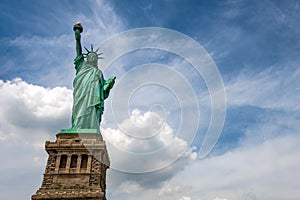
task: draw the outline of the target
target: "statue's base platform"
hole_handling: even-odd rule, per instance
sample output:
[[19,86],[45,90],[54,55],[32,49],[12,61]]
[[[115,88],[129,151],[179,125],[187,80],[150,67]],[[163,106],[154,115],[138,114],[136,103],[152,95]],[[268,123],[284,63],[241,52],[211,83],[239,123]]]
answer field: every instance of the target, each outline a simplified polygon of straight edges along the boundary
[[106,171],[109,167],[109,159],[105,144],[100,133],[95,129],[83,129],[79,130],[63,129],[56,136],[56,141],[54,142],[46,141],[45,147],[47,152],[49,155],[43,179],[42,185],[34,195],[32,195],[32,200],[81,200],[85,199],[94,200],[105,200],[106,180]]
[[97,129],[61,129],[59,133],[70,134],[78,134],[91,133],[100,134],[100,131]]

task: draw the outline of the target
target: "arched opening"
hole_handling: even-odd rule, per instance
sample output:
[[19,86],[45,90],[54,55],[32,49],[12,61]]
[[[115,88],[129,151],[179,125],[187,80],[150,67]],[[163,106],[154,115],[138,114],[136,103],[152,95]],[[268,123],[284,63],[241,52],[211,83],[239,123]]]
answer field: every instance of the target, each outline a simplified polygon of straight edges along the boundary
[[59,168],[66,168],[67,159],[67,155],[61,155],[60,163]]
[[71,161],[70,168],[76,168],[77,166],[77,162],[78,156],[76,155],[72,155],[71,157]]
[[82,169],[86,169],[87,167],[88,155],[84,154],[85,155],[82,155],[81,163],[81,167]]

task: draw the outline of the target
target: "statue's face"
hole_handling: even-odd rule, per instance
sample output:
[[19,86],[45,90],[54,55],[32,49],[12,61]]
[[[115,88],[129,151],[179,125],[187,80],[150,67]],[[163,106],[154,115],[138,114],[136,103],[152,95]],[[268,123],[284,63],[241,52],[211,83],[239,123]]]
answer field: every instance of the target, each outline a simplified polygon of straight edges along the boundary
[[87,62],[91,64],[97,65],[98,57],[99,56],[95,53],[89,53],[87,56]]

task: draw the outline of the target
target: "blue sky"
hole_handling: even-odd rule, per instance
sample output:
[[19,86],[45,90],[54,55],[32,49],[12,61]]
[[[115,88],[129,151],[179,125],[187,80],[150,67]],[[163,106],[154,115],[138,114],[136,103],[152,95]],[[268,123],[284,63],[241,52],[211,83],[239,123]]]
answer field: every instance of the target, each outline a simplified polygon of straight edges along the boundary
[[[108,144],[112,166],[108,173],[108,199],[156,199],[189,200],[282,199],[295,200],[300,198],[299,187],[299,163],[300,79],[299,57],[300,49],[300,1],[254,1],[238,0],[216,1],[168,0],[158,1],[88,1],[70,0],[38,1],[2,0],[1,4],[0,61],[2,65],[0,72],[0,152],[5,161],[0,166],[0,187],[1,199],[28,199],[40,187],[47,156],[44,147],[45,140],[54,140],[56,132],[70,125],[72,97],[72,83],[75,73],[73,62],[75,54],[75,44],[72,26],[77,21],[83,22],[82,44],[87,47],[92,43],[103,50],[105,59],[98,62],[106,78],[117,75],[117,82],[106,104],[102,132]],[[211,90],[208,80],[196,71],[189,58],[213,60],[205,66],[218,69],[226,96],[226,116],[221,134],[211,152],[204,158],[198,158],[213,113],[222,102],[222,98],[216,100],[213,94],[219,94],[216,89]],[[155,38],[159,32],[139,43],[136,28],[157,27],[171,33],[159,38],[170,39],[169,43]],[[134,158],[127,152],[152,152],[163,147],[169,147],[158,156]],[[142,45],[165,46],[161,49],[137,49],[120,56],[115,61],[109,60],[126,48],[133,49]],[[158,134],[150,140],[134,140],[130,136],[150,136]],[[192,40],[204,48],[200,51],[192,51]],[[137,165],[139,169],[152,172],[135,174],[130,173]],[[166,49],[183,51],[183,57]],[[178,39],[182,36],[187,37],[186,44]],[[214,99],[220,104],[212,105]],[[182,120],[182,115],[191,120]],[[178,36],[172,39],[172,33]]]

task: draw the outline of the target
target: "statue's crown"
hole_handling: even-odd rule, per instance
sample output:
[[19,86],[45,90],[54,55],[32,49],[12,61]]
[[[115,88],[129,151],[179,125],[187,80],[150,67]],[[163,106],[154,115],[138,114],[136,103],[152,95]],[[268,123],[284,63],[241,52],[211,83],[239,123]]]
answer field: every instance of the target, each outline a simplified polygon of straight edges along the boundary
[[98,59],[103,59],[105,58],[99,56],[103,54],[104,53],[98,53],[99,49],[100,48],[96,49],[96,51],[93,50],[93,46],[91,43],[91,50],[90,50],[85,47],[84,47],[87,52],[88,53],[82,55],[86,58],[87,57],[88,57],[89,54],[95,54],[96,55]]

